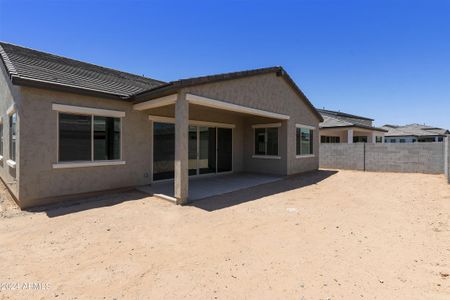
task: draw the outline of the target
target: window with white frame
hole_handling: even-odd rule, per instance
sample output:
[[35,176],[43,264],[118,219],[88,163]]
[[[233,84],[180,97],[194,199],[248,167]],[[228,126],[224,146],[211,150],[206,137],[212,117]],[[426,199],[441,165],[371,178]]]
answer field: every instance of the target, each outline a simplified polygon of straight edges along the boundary
[[59,138],[58,142],[59,146],[58,153],[59,162],[96,161],[120,160],[121,156],[121,119],[116,117],[107,117],[92,115],[65,113],[59,112],[58,131]]
[[321,136],[321,143],[340,143],[340,137],[338,136]]
[[279,128],[282,124],[269,124],[265,125],[253,125],[254,131],[254,155],[257,156],[278,157],[279,153],[278,144],[278,134]]
[[17,114],[18,113],[14,112],[9,115],[9,159],[14,162],[16,161],[16,134],[17,118]]
[[3,131],[3,121],[0,117],[0,155],[2,158],[4,154],[3,153],[3,142],[4,144],[3,138],[4,140]]
[[296,129],[296,155],[299,156],[310,156],[314,154],[313,149],[314,140],[313,135],[314,137],[314,132],[313,127],[308,126],[304,126],[298,125]]

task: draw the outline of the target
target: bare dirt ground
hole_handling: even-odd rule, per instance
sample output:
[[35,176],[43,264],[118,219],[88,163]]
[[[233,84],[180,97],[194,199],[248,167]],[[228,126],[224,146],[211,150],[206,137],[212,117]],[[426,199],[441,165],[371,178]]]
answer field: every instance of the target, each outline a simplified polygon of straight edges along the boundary
[[0,299],[161,299],[450,299],[450,187],[442,176],[414,174],[370,173],[347,171],[321,171],[198,202],[191,206],[182,207],[135,192],[100,197],[94,202],[38,212],[21,212],[6,204],[7,199],[1,202],[0,235],[0,283],[41,283],[45,289],[31,289],[15,286],[0,289]]

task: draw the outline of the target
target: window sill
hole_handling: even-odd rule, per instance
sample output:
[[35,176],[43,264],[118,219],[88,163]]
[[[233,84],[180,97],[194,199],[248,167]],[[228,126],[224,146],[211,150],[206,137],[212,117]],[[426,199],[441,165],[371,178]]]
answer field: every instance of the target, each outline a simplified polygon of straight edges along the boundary
[[296,155],[297,160],[298,159],[303,158],[312,158],[316,156],[313,154],[310,155]]
[[125,165],[126,163],[127,162],[121,160],[117,160],[115,161],[105,161],[85,162],[62,162],[54,164],[53,165],[53,169],[73,168],[88,167],[108,166],[121,165]]
[[16,162],[11,160],[7,160],[6,162],[8,166],[12,168],[16,168]]
[[261,159],[281,159],[281,157],[279,156],[262,155],[261,155],[252,155],[252,158]]

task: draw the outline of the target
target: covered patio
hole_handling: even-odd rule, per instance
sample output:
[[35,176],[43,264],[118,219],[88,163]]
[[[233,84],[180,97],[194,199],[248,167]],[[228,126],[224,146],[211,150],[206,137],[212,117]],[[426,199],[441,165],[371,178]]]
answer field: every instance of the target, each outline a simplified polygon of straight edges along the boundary
[[361,124],[360,126],[344,127],[338,127],[332,128],[322,127],[320,130],[321,139],[321,143],[346,143],[350,144],[355,143],[384,143],[384,131],[379,130],[375,128],[363,128]]
[[[282,176],[269,175],[250,173],[239,173],[235,174],[226,174],[213,176],[199,177],[189,177],[189,195],[186,202],[191,202],[207,198],[232,192],[249,188],[264,184],[275,182],[282,179]],[[142,186],[138,188],[138,190],[157,197],[174,202],[176,202],[176,198],[173,197],[174,193],[174,185],[173,181],[165,181],[161,182],[156,182],[150,186]]]
[[[289,116],[236,104],[223,100],[180,92],[135,104],[133,109],[147,113],[151,126],[152,160],[151,185],[138,188],[142,191],[181,204],[270,182],[281,179],[281,175],[286,175],[285,163],[286,151],[285,138]],[[255,128],[268,128],[273,128],[276,132],[276,153],[272,155],[256,155],[254,138]],[[269,175],[255,174],[260,172]],[[268,133],[264,133],[265,139]]]

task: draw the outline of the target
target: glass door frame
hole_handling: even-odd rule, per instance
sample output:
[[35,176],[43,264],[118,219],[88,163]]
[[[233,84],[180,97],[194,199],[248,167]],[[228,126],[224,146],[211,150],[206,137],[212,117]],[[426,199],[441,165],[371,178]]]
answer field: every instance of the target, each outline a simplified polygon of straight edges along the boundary
[[[229,123],[220,123],[204,121],[189,120],[188,129],[188,135],[189,133],[189,126],[197,126],[197,159],[198,161],[199,145],[199,137],[198,133],[199,127],[210,127],[215,128],[216,134],[216,165],[215,172],[206,174],[199,174],[199,169],[197,163],[197,170],[196,175],[188,175],[188,177],[192,177],[194,178],[229,174],[234,172],[234,144],[235,128],[235,124]],[[232,151],[231,156],[231,171],[217,172],[218,154],[217,156],[218,151],[217,142],[218,135],[217,134],[218,128],[226,128],[231,129],[231,147]],[[173,181],[174,178],[158,180],[154,181],[154,150],[155,146],[154,139],[154,123],[160,123],[175,124],[175,119],[170,117],[166,117],[149,115],[149,119],[151,122],[151,159],[150,178],[152,183],[159,182]],[[188,158],[189,161],[189,155]]]
[[[217,175],[228,174],[233,173],[234,167],[234,127],[226,126],[216,126],[198,125],[194,123],[188,125],[191,126],[196,127],[197,147],[197,166],[195,175],[189,175],[189,177],[193,177],[195,178],[200,177],[204,177]],[[199,165],[200,157],[200,127],[209,128],[215,128],[215,172],[200,174],[200,163]],[[218,156],[219,151],[218,144],[218,129],[221,128],[231,129],[231,171],[218,172],[218,162],[219,154]]]

